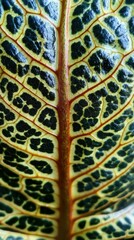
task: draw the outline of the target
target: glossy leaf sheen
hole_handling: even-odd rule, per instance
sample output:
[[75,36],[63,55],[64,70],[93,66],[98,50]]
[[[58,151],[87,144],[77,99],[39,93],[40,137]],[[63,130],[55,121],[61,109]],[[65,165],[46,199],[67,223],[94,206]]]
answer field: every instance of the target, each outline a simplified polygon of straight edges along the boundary
[[99,240],[134,239],[134,120],[133,109],[134,63],[134,0],[128,0],[18,0],[0,0],[0,7],[0,124],[1,128],[0,157],[0,240]]

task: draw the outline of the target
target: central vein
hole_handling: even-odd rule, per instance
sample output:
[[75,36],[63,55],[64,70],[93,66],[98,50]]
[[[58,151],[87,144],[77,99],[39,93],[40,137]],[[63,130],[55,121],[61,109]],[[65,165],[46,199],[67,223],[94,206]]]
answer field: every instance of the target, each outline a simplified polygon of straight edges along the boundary
[[57,239],[58,240],[69,240],[70,238],[70,203],[70,192],[69,169],[69,151],[70,147],[69,126],[69,104],[68,95],[69,91],[68,72],[68,19],[69,3],[70,5],[69,0],[63,2],[63,6],[61,19],[62,19],[61,27],[59,31],[59,54],[58,52],[59,60],[59,67],[58,71],[59,85],[59,103],[58,107],[59,119],[60,130],[59,139],[59,177],[60,197],[60,212],[59,233]]

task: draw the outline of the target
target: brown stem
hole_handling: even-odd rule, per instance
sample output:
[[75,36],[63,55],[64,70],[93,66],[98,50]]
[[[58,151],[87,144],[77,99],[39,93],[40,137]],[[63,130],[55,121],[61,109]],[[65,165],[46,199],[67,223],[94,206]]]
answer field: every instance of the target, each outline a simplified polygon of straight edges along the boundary
[[57,239],[58,240],[69,240],[70,238],[70,224],[71,226],[70,217],[70,204],[71,206],[70,199],[70,191],[69,168],[69,152],[70,148],[69,125],[69,106],[68,95],[69,91],[68,72],[68,42],[69,44],[68,37],[68,18],[69,4],[70,0],[63,1],[62,15],[61,17],[62,21],[60,30],[59,35],[59,67],[58,71],[59,87],[59,102],[58,106],[59,120],[60,129],[59,140],[59,176],[60,198],[60,212],[59,229],[59,233]]

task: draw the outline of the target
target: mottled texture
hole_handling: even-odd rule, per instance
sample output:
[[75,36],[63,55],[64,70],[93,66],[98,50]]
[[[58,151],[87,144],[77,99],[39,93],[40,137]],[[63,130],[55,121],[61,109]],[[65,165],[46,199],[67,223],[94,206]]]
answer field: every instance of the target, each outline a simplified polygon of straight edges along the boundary
[[109,240],[134,240],[134,235],[134,124],[133,92],[134,82],[134,0],[8,0],[0,0],[0,139],[0,240]]

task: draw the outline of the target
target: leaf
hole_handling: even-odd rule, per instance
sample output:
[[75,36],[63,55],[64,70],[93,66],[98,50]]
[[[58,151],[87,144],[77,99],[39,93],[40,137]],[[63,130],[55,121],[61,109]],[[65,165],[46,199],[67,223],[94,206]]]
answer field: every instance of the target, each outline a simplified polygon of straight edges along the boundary
[[0,109],[1,138],[0,143],[0,240],[64,240],[102,240],[134,239],[134,129],[133,98],[134,76],[134,0],[68,0],[64,1],[56,0],[0,0],[0,92],[1,96]]

